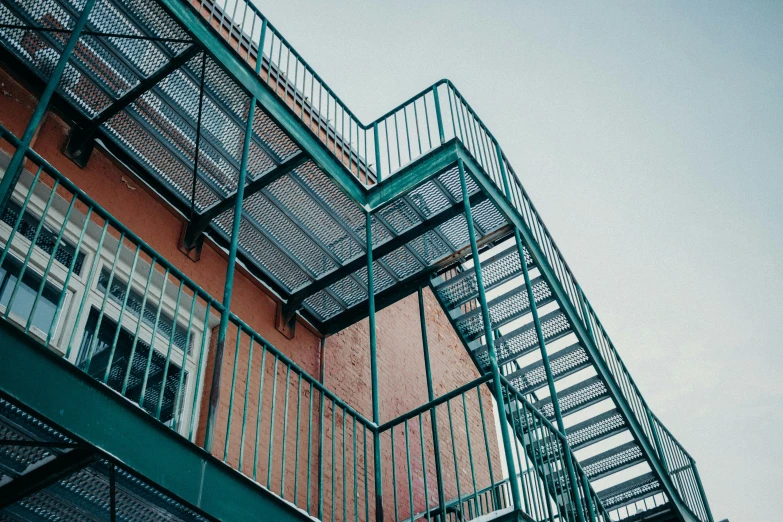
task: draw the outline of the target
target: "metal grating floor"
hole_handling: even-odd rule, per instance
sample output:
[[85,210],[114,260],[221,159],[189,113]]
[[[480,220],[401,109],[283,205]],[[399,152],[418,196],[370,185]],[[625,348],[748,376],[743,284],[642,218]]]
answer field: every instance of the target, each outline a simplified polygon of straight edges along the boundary
[[[95,116],[178,58],[184,62],[99,128],[102,136],[119,147],[158,180],[181,205],[197,214],[235,193],[250,97],[223,69],[190,41],[188,34],[153,0],[98,0],[89,17],[87,31],[135,36],[133,37],[82,35],[58,88],[59,94],[88,119]],[[365,254],[364,210],[352,200],[310,159],[245,200],[240,233],[240,253],[261,272],[283,299]],[[468,244],[466,221],[460,214],[376,260],[376,292],[382,292],[461,250]],[[382,244],[461,202],[456,166],[382,208],[373,215],[373,248]],[[0,30],[0,43],[43,81],[49,77],[69,34],[62,32],[7,28]],[[280,164],[302,152],[296,143],[257,105],[247,174],[250,183]],[[74,25],[84,0],[11,0],[0,5],[0,24],[67,30]],[[353,273],[307,297],[302,304],[310,319],[321,325],[367,299],[366,268]],[[473,208],[479,238],[506,226],[505,219],[488,199]],[[230,209],[212,220],[212,233],[228,239],[233,213]],[[478,193],[478,187],[469,179],[469,193]]]

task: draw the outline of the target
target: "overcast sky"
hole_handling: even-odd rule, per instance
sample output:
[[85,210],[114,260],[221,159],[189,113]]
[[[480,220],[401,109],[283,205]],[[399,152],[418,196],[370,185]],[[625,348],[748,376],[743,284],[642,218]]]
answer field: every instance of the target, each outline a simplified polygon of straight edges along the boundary
[[783,448],[783,170],[783,2],[667,2],[536,4],[521,2],[392,2],[257,0],[262,10],[361,119],[368,122],[444,76],[454,81],[502,145],[652,408],[696,459],[717,521],[779,520],[782,512]]

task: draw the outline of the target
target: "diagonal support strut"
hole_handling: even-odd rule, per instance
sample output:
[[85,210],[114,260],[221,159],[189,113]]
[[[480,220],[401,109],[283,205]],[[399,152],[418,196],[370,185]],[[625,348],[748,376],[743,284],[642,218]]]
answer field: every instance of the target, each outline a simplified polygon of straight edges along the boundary
[[85,167],[94,147],[94,135],[101,126],[123,110],[173,72],[184,65],[201,50],[196,44],[190,46],[131,89],[89,121],[83,128],[74,127],[71,131],[65,147],[65,155],[81,167]]

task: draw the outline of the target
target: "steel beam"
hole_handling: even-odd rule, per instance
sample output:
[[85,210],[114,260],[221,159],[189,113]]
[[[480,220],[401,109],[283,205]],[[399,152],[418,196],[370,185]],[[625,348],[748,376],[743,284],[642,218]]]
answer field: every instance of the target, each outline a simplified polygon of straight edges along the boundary
[[[360,256],[340,267],[326,274],[300,290],[292,294],[283,308],[283,317],[287,322],[301,306],[304,300],[355,272],[367,266],[367,256]],[[414,240],[429,231],[462,213],[464,205],[460,202],[428,219],[373,249],[373,258],[379,259]],[[479,192],[470,197],[471,205],[479,204],[486,199],[486,194]]]
[[230,209],[235,207],[238,197],[246,199],[281,178],[306,162],[309,158],[308,153],[300,152],[264,173],[256,179],[245,185],[241,195],[239,188],[228,196],[200,213],[193,219],[187,225],[183,240],[184,247],[189,250],[195,247],[201,236],[213,219]]
[[89,465],[98,457],[94,450],[83,448],[76,448],[59,456],[53,460],[36,468],[29,472],[18,477],[6,485],[0,488],[0,510],[5,508],[67,477]]
[[75,127],[71,130],[65,148],[65,154],[80,167],[85,167],[88,161],[94,146],[93,138],[98,128],[123,110],[156,85],[170,74],[184,65],[200,51],[199,47],[194,44],[181,53],[171,59],[148,77],[143,79],[135,86],[89,121],[83,129]]

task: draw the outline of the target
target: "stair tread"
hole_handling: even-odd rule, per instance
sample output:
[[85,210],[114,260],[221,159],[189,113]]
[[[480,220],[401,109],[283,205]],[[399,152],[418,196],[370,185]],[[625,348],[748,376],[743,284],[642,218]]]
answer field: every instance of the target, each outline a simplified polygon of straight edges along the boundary
[[[511,279],[522,272],[516,245],[514,245],[485,260],[481,263],[484,286],[487,291]],[[467,268],[465,271],[445,281],[435,285],[435,290],[449,309],[453,308],[477,295],[478,289],[476,282],[475,271]],[[525,254],[529,268],[533,266],[533,261],[526,249]]]
[[[520,285],[488,302],[491,323],[493,330],[501,327],[513,321],[530,313],[530,306],[526,285]],[[452,311],[455,322],[462,335],[469,341],[483,334],[483,317],[481,307],[477,307],[463,314],[459,307]],[[537,306],[541,307],[553,301],[554,296],[547,284],[542,278],[537,278],[531,282]]]
[[611,409],[601,414],[574,425],[566,429],[568,436],[569,444],[574,450],[583,448],[626,430],[627,426],[625,421],[618,409]]
[[647,473],[606,489],[597,492],[598,495],[606,509],[618,508],[627,505],[636,501],[653,495],[661,491],[661,483],[653,473]]
[[581,466],[590,479],[598,479],[627,468],[644,461],[644,456],[642,450],[636,443],[632,441],[618,446],[594,456],[581,461]]
[[[572,374],[590,365],[585,349],[579,344],[574,344],[555,353],[549,359],[553,376],[556,380]],[[544,387],[548,383],[542,359],[506,376],[511,385],[523,395]]]
[[[534,324],[530,323],[497,338],[494,343],[498,359],[498,363],[502,365],[527,353],[532,349],[538,347],[538,339]],[[545,340],[548,343],[567,335],[571,332],[571,326],[565,314],[559,309],[540,317],[540,321]],[[468,345],[483,368],[488,364],[487,344],[479,344],[477,340]]]
[[[608,389],[604,383],[599,377],[595,376],[558,392],[558,398],[562,414],[565,415],[578,411],[609,397]],[[533,404],[538,410],[548,418],[554,418],[554,409],[552,403],[552,397],[547,397]]]

